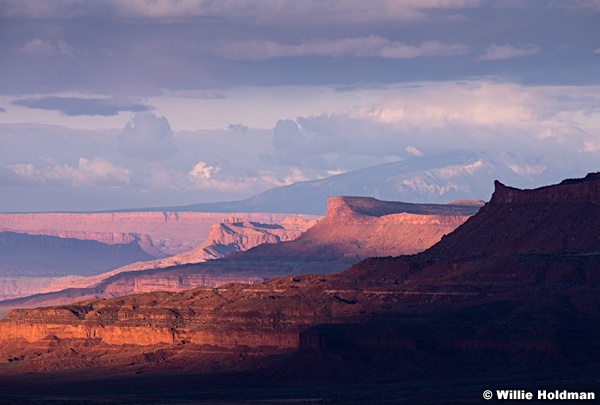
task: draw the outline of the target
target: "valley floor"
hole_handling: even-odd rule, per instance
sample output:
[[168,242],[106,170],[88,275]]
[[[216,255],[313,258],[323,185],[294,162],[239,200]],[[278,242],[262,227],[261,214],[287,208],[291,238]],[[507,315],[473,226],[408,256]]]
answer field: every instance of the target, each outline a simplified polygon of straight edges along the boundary
[[518,373],[503,371],[490,371],[457,378],[448,373],[443,377],[432,378],[416,381],[334,383],[300,380],[275,381],[269,380],[259,381],[250,374],[243,373],[189,374],[150,374],[113,378],[84,380],[74,379],[72,374],[32,374],[25,376],[0,378],[0,404],[62,404],[67,405],[132,404],[157,405],[210,404],[227,405],[270,404],[276,405],[303,404],[468,404],[485,403],[481,394],[486,390],[515,389],[535,392],[540,389],[551,391],[559,390],[590,391],[600,395],[600,365],[566,369],[540,370],[533,373]]

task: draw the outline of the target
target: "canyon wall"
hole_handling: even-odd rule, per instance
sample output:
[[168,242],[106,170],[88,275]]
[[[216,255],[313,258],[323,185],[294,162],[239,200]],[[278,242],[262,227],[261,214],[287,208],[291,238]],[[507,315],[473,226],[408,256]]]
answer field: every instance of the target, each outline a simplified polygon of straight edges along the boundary
[[165,255],[172,255],[193,249],[205,240],[212,225],[233,216],[247,221],[268,224],[275,224],[290,216],[309,219],[315,219],[319,216],[296,214],[246,213],[160,212],[116,212],[114,213],[26,213],[0,214],[0,231],[9,231],[32,234],[41,234],[51,236],[67,235],[72,238],[92,240],[108,243],[106,235],[117,234],[125,234],[148,235],[156,247]]
[[[295,238],[316,222],[318,217],[307,215],[286,216],[278,214],[240,214],[228,218],[226,214],[196,213],[123,213],[119,214],[0,214],[0,226],[18,228],[17,232],[5,231],[0,233],[0,299],[5,300],[34,294],[51,292],[67,288],[79,288],[88,287],[121,272],[166,267],[184,263],[193,263],[221,257],[230,252],[244,250],[261,243],[272,243]],[[200,235],[206,235],[204,242],[190,251],[179,255],[164,257],[166,252],[190,246]],[[201,283],[193,277],[186,282],[191,286],[214,285],[221,279],[215,278],[209,284]],[[115,232],[120,231],[145,231],[153,234]],[[165,285],[173,285],[172,281],[164,280]],[[225,222],[207,223],[219,219]],[[239,277],[234,280],[242,282],[244,278]]]
[[[43,291],[47,293],[63,288],[71,287],[61,298],[58,292],[51,295],[0,303],[0,311],[15,307],[28,307],[72,302],[77,299],[108,297],[158,289],[181,292],[183,284],[192,287],[217,284],[222,276],[236,277],[239,282],[251,277],[252,282],[266,278],[302,272],[328,273],[342,270],[361,259],[371,256],[385,256],[415,253],[423,250],[440,240],[443,235],[452,231],[480,208],[478,204],[456,204],[444,205],[389,202],[363,197],[334,197],[329,199],[326,217],[317,222],[306,217],[286,217],[278,224],[263,224],[233,217],[213,226],[205,243],[189,252],[162,259],[131,264],[107,273],[87,278],[57,280]],[[211,280],[211,284],[199,283],[196,275],[202,275]],[[204,261],[227,255],[226,259]],[[72,291],[74,287],[81,288],[79,292]]]
[[[298,350],[293,357],[281,357],[279,367],[272,370],[287,373],[320,372],[343,359],[353,366],[368,367],[371,363],[380,372],[389,361],[394,370],[429,370],[434,376],[441,363],[463,372],[475,365],[511,368],[518,363],[522,370],[582,364],[600,353],[598,298],[600,283],[600,242],[596,234],[600,206],[593,199],[600,182],[590,178],[578,185],[591,191],[589,200],[567,201],[544,200],[561,185],[545,188],[522,204],[493,198],[490,203],[431,248],[419,254],[367,259],[340,273],[283,276],[258,284],[229,284],[216,288],[199,288],[178,292],[152,292],[54,307],[13,310],[0,323],[0,373],[35,370],[41,360],[49,363],[59,358],[62,370],[96,366],[98,355],[112,346],[127,345],[143,347],[146,354],[168,349],[175,360],[204,353],[220,353],[235,349],[241,356],[249,350]],[[35,353],[29,348],[55,338],[78,352],[73,361],[60,357],[65,353],[55,349]],[[379,209],[358,217],[338,200],[335,211],[345,210],[347,221],[371,221],[408,213],[389,213]],[[526,235],[539,250],[528,252],[522,245],[508,242]],[[546,240],[566,240],[579,237],[577,244],[546,246]],[[158,359],[156,367],[174,367],[181,363]],[[112,357],[111,361],[125,366],[132,358]],[[540,221],[527,221],[527,215],[537,215]],[[507,190],[498,185],[499,197]]]

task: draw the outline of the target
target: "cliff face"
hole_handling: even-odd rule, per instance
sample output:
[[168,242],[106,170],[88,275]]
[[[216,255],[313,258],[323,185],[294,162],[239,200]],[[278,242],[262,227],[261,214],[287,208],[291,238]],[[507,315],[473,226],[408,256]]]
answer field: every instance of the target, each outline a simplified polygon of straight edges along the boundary
[[479,204],[417,204],[382,201],[367,197],[333,197],[328,200],[326,217],[294,241],[271,246],[260,246],[242,255],[246,261],[255,258],[267,259],[277,257],[294,258],[307,261],[312,260],[360,259],[376,256],[393,256],[420,252],[438,242],[442,236],[451,232],[479,210]]
[[488,257],[494,255],[537,254],[592,254],[600,252],[600,218],[598,214],[599,206],[600,175],[591,173],[585,179],[575,180],[567,180],[562,183],[533,190],[520,190],[507,187],[496,181],[495,191],[489,203],[481,209],[480,214],[472,218],[449,237],[445,239],[427,252],[429,257],[458,259],[464,256]]
[[[113,214],[0,214],[0,227],[19,228],[18,232],[0,232],[0,300],[76,287],[88,287],[120,272],[171,266],[183,263],[197,262],[221,257],[230,251],[243,250],[261,243],[270,243],[294,238],[314,223],[316,217],[299,215],[289,217],[275,214],[242,214],[229,220],[223,214],[197,213],[117,213]],[[208,238],[198,248],[186,253],[162,259],[167,252],[187,246],[203,234],[208,234]],[[207,220],[226,219],[223,224],[211,224],[209,231]],[[153,235],[130,232],[135,230],[151,232]],[[192,286],[208,285],[191,283]],[[277,220],[281,220],[282,225],[278,225]]]
[[[171,255],[181,253],[194,248],[205,240],[212,225],[222,221],[228,217],[234,216],[248,221],[269,224],[278,223],[290,215],[282,214],[256,213],[163,212],[125,212],[121,213],[37,213],[15,214],[0,214],[0,230],[51,236],[70,235],[67,237],[89,240],[95,240],[105,243],[108,234],[122,234],[147,235],[159,249],[162,255]],[[297,214],[293,216],[314,220],[315,216]]]
[[252,222],[240,217],[233,217],[227,218],[222,222],[214,224],[210,229],[206,240],[201,244],[192,250],[160,260],[136,264],[127,267],[126,270],[139,270],[155,268],[163,268],[180,264],[197,263],[224,257],[231,253],[245,251],[262,244],[272,244],[296,239],[308,229],[317,223],[317,219],[311,219],[307,217],[287,217],[278,223],[266,223]]
[[[199,359],[200,353],[248,353],[297,350],[293,357],[285,357],[271,368],[272,375],[304,375],[307,371],[318,376],[342,360],[368,374],[373,364],[381,364],[392,373],[414,370],[429,375],[482,372],[490,368],[526,372],[543,367],[568,367],[589,362],[600,354],[599,309],[600,267],[600,242],[596,236],[597,227],[588,228],[581,216],[600,217],[600,205],[593,200],[600,183],[592,177],[574,185],[590,191],[570,190],[584,196],[576,201],[546,200],[546,195],[562,194],[563,184],[528,192],[527,201],[515,203],[501,186],[487,206],[432,248],[418,255],[368,259],[339,274],[288,276],[253,285],[231,284],[216,288],[199,288],[176,293],[150,293],[103,300],[94,300],[67,306],[11,311],[0,323],[0,373],[48,369],[48,364],[58,364],[64,369],[84,366],[103,366],[100,354],[110,345],[144,346],[145,353],[156,353],[160,349],[172,353],[157,360],[150,369],[178,368],[185,354]],[[51,336],[77,349],[76,360],[65,359],[58,348],[32,354],[30,346],[40,345]],[[575,231],[564,224],[579,225],[581,248],[567,244],[567,250],[544,246],[549,234],[561,240]],[[526,234],[539,249],[529,253],[519,245],[506,242]],[[528,224],[523,215],[543,209],[544,222]],[[122,366],[136,362],[129,356],[104,358]],[[335,211],[346,210],[349,217],[354,215],[341,203]],[[582,215],[580,203],[589,207]],[[502,232],[513,228],[512,236]]]
[[[46,288],[46,292],[57,291],[58,287],[65,286],[82,288],[76,295],[71,290],[60,299],[60,292],[43,297],[26,298],[1,304],[4,308],[34,306],[73,302],[74,298],[82,299],[122,295],[155,290],[182,291],[182,285],[190,287],[218,285],[223,276],[235,277],[237,281],[249,280],[255,282],[264,278],[303,272],[328,273],[341,270],[365,257],[406,254],[421,251],[435,243],[444,235],[453,230],[479,209],[478,205],[442,205],[412,204],[380,201],[372,198],[354,197],[337,197],[329,199],[327,216],[318,222],[301,217],[287,217],[279,224],[265,224],[249,221],[239,217],[233,217],[212,227],[206,241],[194,250],[175,256],[157,260],[132,264],[104,274],[84,279],[64,279],[69,284],[62,284],[58,281]],[[198,282],[198,275],[205,277],[210,283]],[[227,259],[199,263],[227,255]]]

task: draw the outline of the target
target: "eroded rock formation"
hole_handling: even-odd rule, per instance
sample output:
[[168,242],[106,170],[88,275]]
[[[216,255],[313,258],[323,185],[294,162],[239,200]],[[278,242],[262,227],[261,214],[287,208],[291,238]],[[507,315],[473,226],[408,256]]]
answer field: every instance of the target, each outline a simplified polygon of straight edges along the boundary
[[[1,303],[0,309],[69,303],[76,299],[97,298],[160,290],[177,291],[200,286],[216,286],[224,282],[257,282],[270,277],[304,272],[329,273],[342,270],[361,259],[371,256],[383,256],[413,253],[424,250],[461,224],[481,207],[471,204],[434,205],[387,202],[365,197],[335,197],[330,199],[326,217],[298,237],[312,223],[303,218],[286,218],[278,225],[250,222],[235,217],[213,227],[206,242],[190,252],[163,259],[129,265],[111,272],[85,279],[67,280],[75,289]],[[226,259],[206,261],[231,252]],[[261,243],[248,251],[240,252],[241,248],[248,248]]]
[[[28,213],[0,214],[0,230],[37,235],[58,236],[103,242],[108,244],[111,238],[118,243],[118,235],[123,235],[123,241],[129,238],[128,234],[139,235],[147,235],[155,246],[159,248],[163,255],[172,255],[191,250],[204,242],[212,225],[232,216],[251,222],[267,224],[275,224],[290,216],[289,214],[253,213],[221,213],[199,212],[116,212],[114,213]],[[295,214],[294,217],[313,219],[318,217],[309,215]]]
[[[600,346],[598,289],[600,285],[600,241],[598,237],[600,206],[594,197],[600,188],[599,176],[590,176],[584,180],[523,192],[497,184],[494,196],[486,206],[454,232],[423,253],[407,256],[368,259],[338,274],[285,276],[255,285],[231,284],[216,288],[198,288],[179,293],[157,292],[103,300],[94,300],[66,306],[11,311],[0,323],[0,373],[96,366],[101,367],[136,364],[139,370],[191,369],[206,370],[206,364],[200,361],[207,352],[243,356],[290,351],[296,353],[270,365],[271,375],[322,378],[335,363],[337,375],[352,375],[349,365],[374,379],[367,364],[384,364],[391,373],[418,370],[429,373],[470,373],[491,368],[528,370],[544,367],[567,367],[598,358]],[[137,355],[110,356],[108,347],[139,347]],[[136,357],[142,353],[153,353],[151,364]],[[561,194],[581,197],[564,200],[547,197]],[[225,368],[240,368],[240,363],[229,361]],[[64,357],[66,347],[72,348],[77,354]],[[199,362],[182,362],[183,353]],[[526,234],[529,245],[517,243]],[[557,239],[561,244],[546,244]],[[61,344],[48,345],[54,339]]]
[[[228,219],[224,214],[198,213],[116,213],[112,214],[0,214],[0,226],[18,228],[18,232],[0,232],[0,299],[5,299],[78,287],[90,287],[119,272],[170,266],[182,263],[199,262],[224,256],[227,252],[247,249],[258,244],[293,239],[313,224],[317,217],[306,215],[285,216],[274,214],[240,214]],[[197,248],[189,252],[165,258],[166,252],[176,251],[196,241],[200,235],[207,235],[207,239]],[[207,220],[225,220],[224,223],[208,224]],[[210,285],[214,284],[195,284],[190,279],[187,286]],[[130,231],[145,231],[153,234],[141,234]],[[242,277],[230,281],[243,281]]]

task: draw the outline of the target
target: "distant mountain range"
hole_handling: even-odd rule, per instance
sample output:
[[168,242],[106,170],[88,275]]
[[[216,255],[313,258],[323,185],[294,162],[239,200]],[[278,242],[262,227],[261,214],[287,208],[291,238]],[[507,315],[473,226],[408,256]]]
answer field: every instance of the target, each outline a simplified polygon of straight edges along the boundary
[[244,200],[227,202],[195,204],[191,205],[143,209],[147,211],[245,212],[304,213],[323,215],[326,210],[327,198],[335,196],[364,196],[377,198],[382,200],[421,203],[446,203],[458,199],[479,199],[488,201],[493,191],[493,182],[496,180],[522,188],[532,188],[556,182],[563,178],[582,175],[573,170],[538,161],[524,161],[511,154],[503,154],[493,157],[483,153],[457,151],[435,156],[417,156],[404,160],[352,171],[322,179],[300,182],[271,189]]

